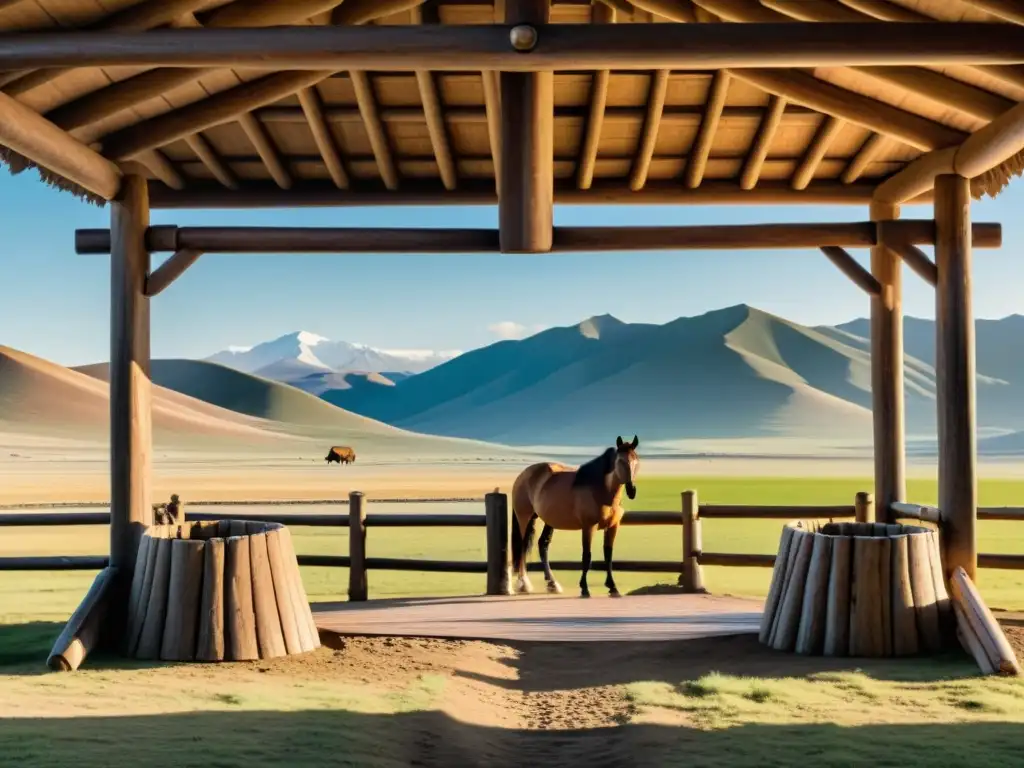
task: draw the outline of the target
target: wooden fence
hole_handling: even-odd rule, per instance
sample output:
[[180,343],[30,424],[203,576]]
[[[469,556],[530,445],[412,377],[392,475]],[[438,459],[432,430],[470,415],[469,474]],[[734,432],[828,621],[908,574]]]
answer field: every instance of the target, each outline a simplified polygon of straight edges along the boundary
[[[505,594],[508,588],[510,523],[506,494],[489,492],[484,498],[483,514],[368,513],[363,493],[350,493],[347,514],[310,513],[187,512],[190,521],[234,519],[282,523],[291,526],[349,528],[349,551],[347,555],[298,555],[299,565],[349,568],[349,599],[365,601],[368,597],[368,570],[380,570],[486,574],[486,594]],[[702,521],[720,519],[774,520],[813,519],[874,521],[874,504],[870,494],[860,492],[852,505],[768,506],[700,504],[696,491],[683,491],[680,511],[627,511],[622,524],[681,526],[681,556],[679,560],[615,560],[616,571],[678,574],[680,586],[689,591],[703,591],[702,566],[773,567],[776,554],[705,552],[702,545]],[[482,562],[368,556],[368,530],[397,527],[484,527],[487,558]],[[109,512],[20,512],[0,513],[0,527],[109,525]],[[47,556],[39,557],[0,557],[0,571],[98,570],[107,566],[106,556]],[[891,512],[899,519],[912,519],[937,524],[940,517],[936,507],[902,503],[892,505]],[[979,554],[979,568],[1024,569],[1024,555]],[[1024,521],[1024,508],[979,508],[979,520]],[[553,570],[571,571],[580,569],[579,560],[551,561]],[[530,562],[529,571],[542,571],[540,562]],[[603,561],[593,561],[592,570],[603,570]]]

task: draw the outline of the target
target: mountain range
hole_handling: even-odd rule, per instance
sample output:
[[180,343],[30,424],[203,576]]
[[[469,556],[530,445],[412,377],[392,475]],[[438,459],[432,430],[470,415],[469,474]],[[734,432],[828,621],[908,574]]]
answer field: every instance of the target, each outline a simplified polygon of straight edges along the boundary
[[[690,439],[770,437],[828,438],[862,444],[871,442],[870,356],[865,319],[834,327],[807,327],[742,304],[662,324],[625,323],[609,315],[593,317],[573,326],[552,328],[522,340],[499,342],[464,354],[395,383],[362,379],[355,385],[321,391],[322,398],[345,409],[416,432],[463,437],[514,445],[601,445],[613,434],[637,433],[648,441],[667,442]],[[996,321],[978,321],[978,417],[981,436],[1024,430],[1024,318],[1014,316]],[[936,431],[933,321],[907,318],[905,367],[907,432],[910,439],[933,440]]]
[[207,362],[218,363],[239,371],[290,384],[313,394],[320,394],[324,391],[359,386],[359,379],[370,379],[376,383],[390,385],[412,374],[425,371],[458,355],[459,351],[403,350],[385,350],[346,341],[334,341],[306,331],[299,331],[249,347],[231,347],[205,358]]

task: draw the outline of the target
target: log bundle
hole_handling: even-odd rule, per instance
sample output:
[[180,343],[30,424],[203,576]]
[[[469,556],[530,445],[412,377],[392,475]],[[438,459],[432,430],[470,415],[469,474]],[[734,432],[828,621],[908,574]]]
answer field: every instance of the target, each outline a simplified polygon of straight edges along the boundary
[[876,657],[909,655],[940,650],[951,624],[951,606],[943,576],[937,531],[919,526],[862,522],[852,523],[797,521],[784,526],[759,632],[760,643],[776,649],[810,655]]
[[321,645],[304,588],[288,529],[281,524],[233,520],[150,526],[141,539],[129,599],[126,649],[128,656],[151,660],[212,662],[266,659],[312,651]]

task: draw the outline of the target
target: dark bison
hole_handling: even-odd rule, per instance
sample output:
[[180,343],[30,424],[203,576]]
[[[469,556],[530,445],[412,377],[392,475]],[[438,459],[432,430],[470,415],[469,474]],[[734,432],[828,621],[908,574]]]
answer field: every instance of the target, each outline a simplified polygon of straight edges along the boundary
[[325,460],[328,464],[332,462],[349,464],[354,462],[356,458],[355,450],[350,447],[346,446],[334,446],[330,448]]

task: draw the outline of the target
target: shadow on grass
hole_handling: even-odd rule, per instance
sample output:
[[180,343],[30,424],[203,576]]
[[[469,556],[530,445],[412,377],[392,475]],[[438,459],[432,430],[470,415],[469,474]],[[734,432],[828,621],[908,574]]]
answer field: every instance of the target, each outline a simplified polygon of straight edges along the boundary
[[249,712],[216,711],[152,716],[0,720],[0,753],[8,764],[32,768],[73,765],[82,768],[117,765],[119,756],[131,755],[132,762],[156,768],[298,766],[362,766],[369,768],[412,766],[446,768],[524,766],[610,768],[621,766],[713,767],[813,765],[817,768],[858,765],[887,766],[1019,766],[1024,727],[1011,723],[874,725],[848,728],[829,724],[798,725],[747,725],[715,730],[665,725],[632,725],[572,730],[531,730],[475,725],[434,710],[397,714],[359,714],[347,711]]
[[516,656],[502,661],[515,671],[514,679],[456,670],[454,674],[503,688],[534,693],[649,682],[663,682],[675,686],[682,680],[695,680],[714,673],[740,677],[810,679],[829,673],[858,672],[876,680],[899,682],[938,682],[976,677],[980,674],[975,663],[958,648],[937,656],[881,659],[805,656],[777,651],[762,646],[755,635],[748,634],[675,641],[556,643],[501,643],[517,650]]
[[[45,662],[54,642],[64,627],[64,623],[50,622],[33,622],[22,624],[0,624],[0,674],[8,674],[12,671],[4,668],[9,667],[25,667],[26,672],[30,665],[37,663],[40,672],[46,671]],[[18,674],[24,673],[20,668]]]

